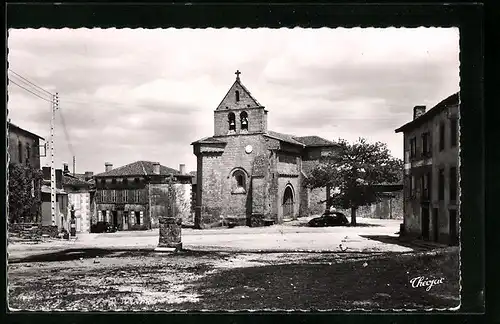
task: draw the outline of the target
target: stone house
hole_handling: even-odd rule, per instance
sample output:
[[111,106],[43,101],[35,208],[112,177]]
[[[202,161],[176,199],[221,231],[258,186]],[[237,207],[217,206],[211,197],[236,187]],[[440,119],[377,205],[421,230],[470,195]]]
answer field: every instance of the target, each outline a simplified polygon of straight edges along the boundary
[[96,216],[92,223],[105,221],[114,224],[120,230],[140,230],[157,228],[159,216],[164,212],[170,202],[165,200],[165,194],[171,185],[175,190],[177,214],[186,222],[192,221],[191,204],[191,197],[192,175],[186,174],[184,164],[180,164],[180,171],[161,165],[157,162],[143,161],[137,161],[115,169],[110,162],[105,164],[105,172],[94,175],[96,190]]
[[335,153],[338,144],[316,136],[301,137],[271,131],[267,129],[268,110],[258,102],[241,82],[238,70],[235,81],[214,112],[214,135],[193,142],[193,151],[197,158],[195,223],[195,227],[206,227],[215,226],[229,219],[237,224],[254,226],[266,222],[281,222],[324,211],[325,205],[319,202],[326,199],[326,189],[310,190],[303,187],[304,179],[322,156]]
[[71,212],[74,211],[75,217],[76,233],[86,232],[86,233],[90,232],[91,220],[95,206],[95,202],[94,198],[95,194],[94,182],[92,178],[92,172],[87,172],[84,174],[72,174],[69,172],[68,165],[64,163],[63,174],[63,189],[68,195],[69,213],[71,218]]
[[[42,137],[33,133],[14,124],[7,122],[8,130],[8,153],[9,163],[22,164],[34,170],[40,170],[40,141],[45,141]],[[33,181],[31,191],[31,195],[36,201],[41,201],[42,191],[41,193],[42,182],[38,181]],[[41,204],[38,206],[34,206],[32,212],[34,217],[33,221],[38,222],[41,220]]]
[[427,240],[451,244],[458,244],[459,222],[459,147],[459,93],[455,93],[442,101],[427,112],[425,106],[418,106],[414,108],[413,120],[397,129],[396,133],[402,132],[404,136],[404,160],[405,164],[404,191],[404,212],[403,231],[405,235],[420,237]]

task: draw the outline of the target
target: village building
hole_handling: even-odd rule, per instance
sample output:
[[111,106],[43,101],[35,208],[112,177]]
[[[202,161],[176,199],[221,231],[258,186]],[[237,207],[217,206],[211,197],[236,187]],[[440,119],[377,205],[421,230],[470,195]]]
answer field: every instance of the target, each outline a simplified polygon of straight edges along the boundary
[[[180,164],[180,171],[161,165],[157,162],[143,161],[137,161],[115,169],[111,163],[105,163],[105,172],[94,175],[96,190],[96,216],[92,221],[93,225],[98,222],[107,222],[117,227],[118,230],[144,230],[158,227],[159,217],[166,213],[166,209],[175,206],[177,216],[184,222],[192,222],[191,201],[192,175],[186,173],[184,164]],[[175,192],[175,203],[171,203],[166,197],[170,188]]]
[[[40,141],[45,141],[42,137],[18,126],[8,121],[8,147],[9,163],[22,165],[33,170],[40,170]],[[42,181],[32,181],[31,190],[30,194],[34,200],[41,201],[41,193]],[[33,206],[31,213],[32,217],[31,221],[37,222],[41,221],[41,204]]]
[[267,130],[268,110],[257,101],[242,83],[237,70],[235,81],[214,112],[214,135],[192,142],[197,161],[195,227],[206,227],[215,226],[229,220],[237,224],[255,226],[270,222],[278,223],[300,217],[325,211],[326,189],[308,190],[303,185],[304,179],[316,164],[321,156],[333,154],[338,144],[316,136],[300,137]]
[[404,136],[404,160],[405,164],[404,195],[404,218],[402,231],[404,235],[419,237],[427,240],[450,244],[458,244],[459,222],[459,147],[459,94],[455,93],[442,101],[426,112],[426,106],[415,106],[413,116],[413,120],[397,129],[396,133],[402,132]]
[[71,220],[71,213],[74,213],[75,221],[75,228],[77,233],[86,233],[90,232],[91,222],[92,215],[95,213],[95,185],[92,172],[87,172],[84,174],[75,174],[70,172],[66,163],[65,162],[63,169],[63,189],[68,195],[68,199],[70,218]]
[[68,194],[64,191],[63,184],[63,174],[61,169],[55,169],[55,190],[56,194],[55,207],[55,221],[53,224],[51,201],[51,167],[42,167],[43,179],[43,184],[41,189],[42,193],[42,225],[47,226],[52,225],[56,226],[59,230],[64,229],[69,231],[70,222],[68,204]]

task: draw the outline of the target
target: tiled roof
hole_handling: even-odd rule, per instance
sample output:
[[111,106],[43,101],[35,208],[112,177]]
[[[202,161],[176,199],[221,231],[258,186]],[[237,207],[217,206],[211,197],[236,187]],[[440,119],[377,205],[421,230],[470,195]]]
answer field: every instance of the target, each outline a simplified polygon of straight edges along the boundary
[[266,131],[268,132],[264,135],[266,136],[277,139],[281,141],[296,145],[301,145],[299,146],[305,147],[305,144],[302,143],[296,140],[295,140],[293,135],[285,134],[272,131]]
[[458,105],[460,100],[458,91],[440,102],[432,108],[422,115],[415,119],[409,122],[395,130],[396,133],[403,132],[414,129],[414,128],[419,126],[433,117],[437,115],[449,106]]
[[27,130],[16,125],[10,122],[8,122],[8,127],[14,129],[20,130],[20,131],[25,133],[33,137],[36,137],[40,139],[44,140],[44,138]]
[[[94,176],[96,177],[110,177],[137,176],[154,175],[153,168],[154,162],[148,161],[137,161],[127,165],[113,169],[107,172],[101,173]],[[177,170],[161,165],[160,166],[160,175],[166,175],[173,174],[178,175],[180,172]]]
[[318,136],[303,136],[301,137],[292,137],[296,140],[304,144],[308,147],[333,146],[337,146],[337,144],[331,141],[325,139]]
[[226,142],[220,139],[218,139],[214,137],[205,137],[190,144],[222,144],[226,143]]
[[80,179],[71,175],[64,175],[63,178],[62,183],[63,181],[63,185],[77,187],[90,187],[91,185],[92,184],[88,182]]
[[[41,192],[44,193],[51,193],[51,187],[46,185],[42,185],[41,188]],[[68,193],[63,190],[64,189],[60,189],[56,188],[56,194],[60,194],[64,195]]]

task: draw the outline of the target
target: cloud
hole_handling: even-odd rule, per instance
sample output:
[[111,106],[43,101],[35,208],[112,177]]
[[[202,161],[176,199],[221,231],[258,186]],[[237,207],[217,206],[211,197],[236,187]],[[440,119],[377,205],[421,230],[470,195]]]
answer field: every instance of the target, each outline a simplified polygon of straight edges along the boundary
[[[89,171],[102,172],[104,161],[112,161],[117,167],[140,159],[160,161],[164,165],[175,167],[184,162],[191,171],[197,167],[190,142],[213,134],[213,111],[234,81],[234,72],[239,68],[243,83],[269,111],[269,129],[299,135],[316,135],[331,139],[343,138],[354,140],[361,136],[386,142],[394,155],[402,157],[402,137],[393,130],[411,119],[413,105],[424,104],[431,107],[458,89],[459,77],[458,30],[434,28],[342,29],[171,29],[150,30],[132,29],[36,29],[10,30],[8,37],[8,67],[48,91],[59,93],[61,105],[56,120],[56,164],[72,160],[72,154],[62,127],[62,114],[76,159],[78,172]],[[10,83],[8,108],[11,121],[47,137],[50,131],[50,104]],[[31,86],[9,73],[9,77],[33,90]],[[50,99],[45,93],[37,91],[40,95]]]

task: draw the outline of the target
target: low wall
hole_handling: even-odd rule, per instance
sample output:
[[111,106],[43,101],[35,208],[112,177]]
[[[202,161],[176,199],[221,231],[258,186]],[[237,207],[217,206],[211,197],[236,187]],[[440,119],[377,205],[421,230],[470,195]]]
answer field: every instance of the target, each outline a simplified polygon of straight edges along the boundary
[[47,235],[50,237],[57,237],[59,231],[58,230],[57,226],[47,225],[43,225],[39,223],[15,223],[13,224],[8,224],[8,233],[10,237],[16,237],[21,239],[32,240],[36,240],[41,239],[42,235]]

